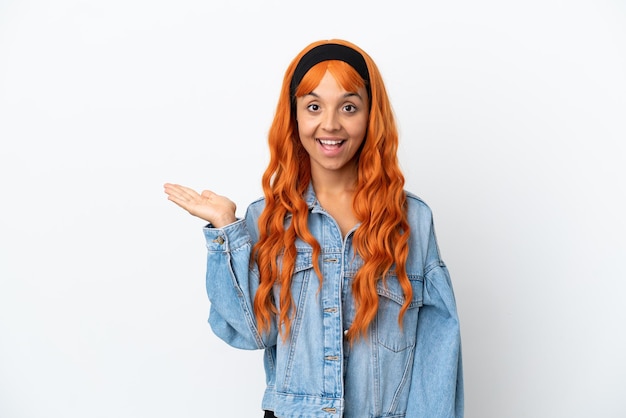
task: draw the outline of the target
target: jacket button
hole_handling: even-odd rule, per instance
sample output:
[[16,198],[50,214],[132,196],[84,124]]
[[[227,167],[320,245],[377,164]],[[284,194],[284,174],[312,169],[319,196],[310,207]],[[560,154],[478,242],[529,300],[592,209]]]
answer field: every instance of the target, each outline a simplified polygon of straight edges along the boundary
[[336,408],[328,407],[326,407],[321,409],[324,410],[322,411],[333,414],[336,413]]
[[219,245],[223,245],[225,241],[223,237],[222,236],[218,236],[217,238],[213,240],[213,242],[219,244]]

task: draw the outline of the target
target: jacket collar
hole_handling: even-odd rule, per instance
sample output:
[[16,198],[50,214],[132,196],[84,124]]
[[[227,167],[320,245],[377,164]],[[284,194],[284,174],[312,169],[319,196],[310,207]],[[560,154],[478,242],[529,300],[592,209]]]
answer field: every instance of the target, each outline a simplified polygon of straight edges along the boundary
[[314,209],[315,206],[319,206],[312,183],[310,181],[307,189],[303,197],[308,206],[310,210]]

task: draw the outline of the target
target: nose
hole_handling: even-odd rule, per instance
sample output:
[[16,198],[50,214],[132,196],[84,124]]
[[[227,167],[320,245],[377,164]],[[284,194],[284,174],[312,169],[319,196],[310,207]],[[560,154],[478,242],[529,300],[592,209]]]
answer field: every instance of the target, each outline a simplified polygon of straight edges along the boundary
[[341,127],[339,116],[336,112],[332,111],[324,112],[322,123],[322,128],[327,131],[338,131]]

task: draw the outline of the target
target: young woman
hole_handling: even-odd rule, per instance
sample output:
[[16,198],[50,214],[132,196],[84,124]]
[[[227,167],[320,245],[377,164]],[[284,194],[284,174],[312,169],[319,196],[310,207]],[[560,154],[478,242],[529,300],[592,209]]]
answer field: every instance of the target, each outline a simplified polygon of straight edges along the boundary
[[166,184],[164,189],[170,201],[209,223],[204,229],[208,249],[206,285],[211,306],[209,322],[215,334],[232,346],[245,349],[263,349],[267,386],[262,404],[267,417],[335,417],[356,418],[387,417],[430,418],[463,416],[463,396],[460,331],[454,296],[448,271],[439,253],[430,209],[421,199],[404,190],[404,178],[397,161],[398,133],[381,75],[372,59],[355,45],[342,40],[318,41],[306,47],[292,62],[286,72],[275,116],[269,133],[270,161],[261,181],[265,197],[249,205],[244,219],[236,219],[234,202],[210,191],[199,193],[182,185]]

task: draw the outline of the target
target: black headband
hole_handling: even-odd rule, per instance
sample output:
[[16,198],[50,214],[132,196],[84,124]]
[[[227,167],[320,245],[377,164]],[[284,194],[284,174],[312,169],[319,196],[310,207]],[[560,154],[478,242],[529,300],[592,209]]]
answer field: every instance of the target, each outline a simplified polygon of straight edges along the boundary
[[290,96],[295,99],[295,92],[303,77],[312,67],[321,62],[331,60],[339,60],[347,63],[356,70],[365,81],[369,84],[369,74],[364,57],[358,52],[350,47],[339,44],[334,44],[323,44],[313,48],[304,55],[300,60],[297,65],[292,78],[290,86]]

